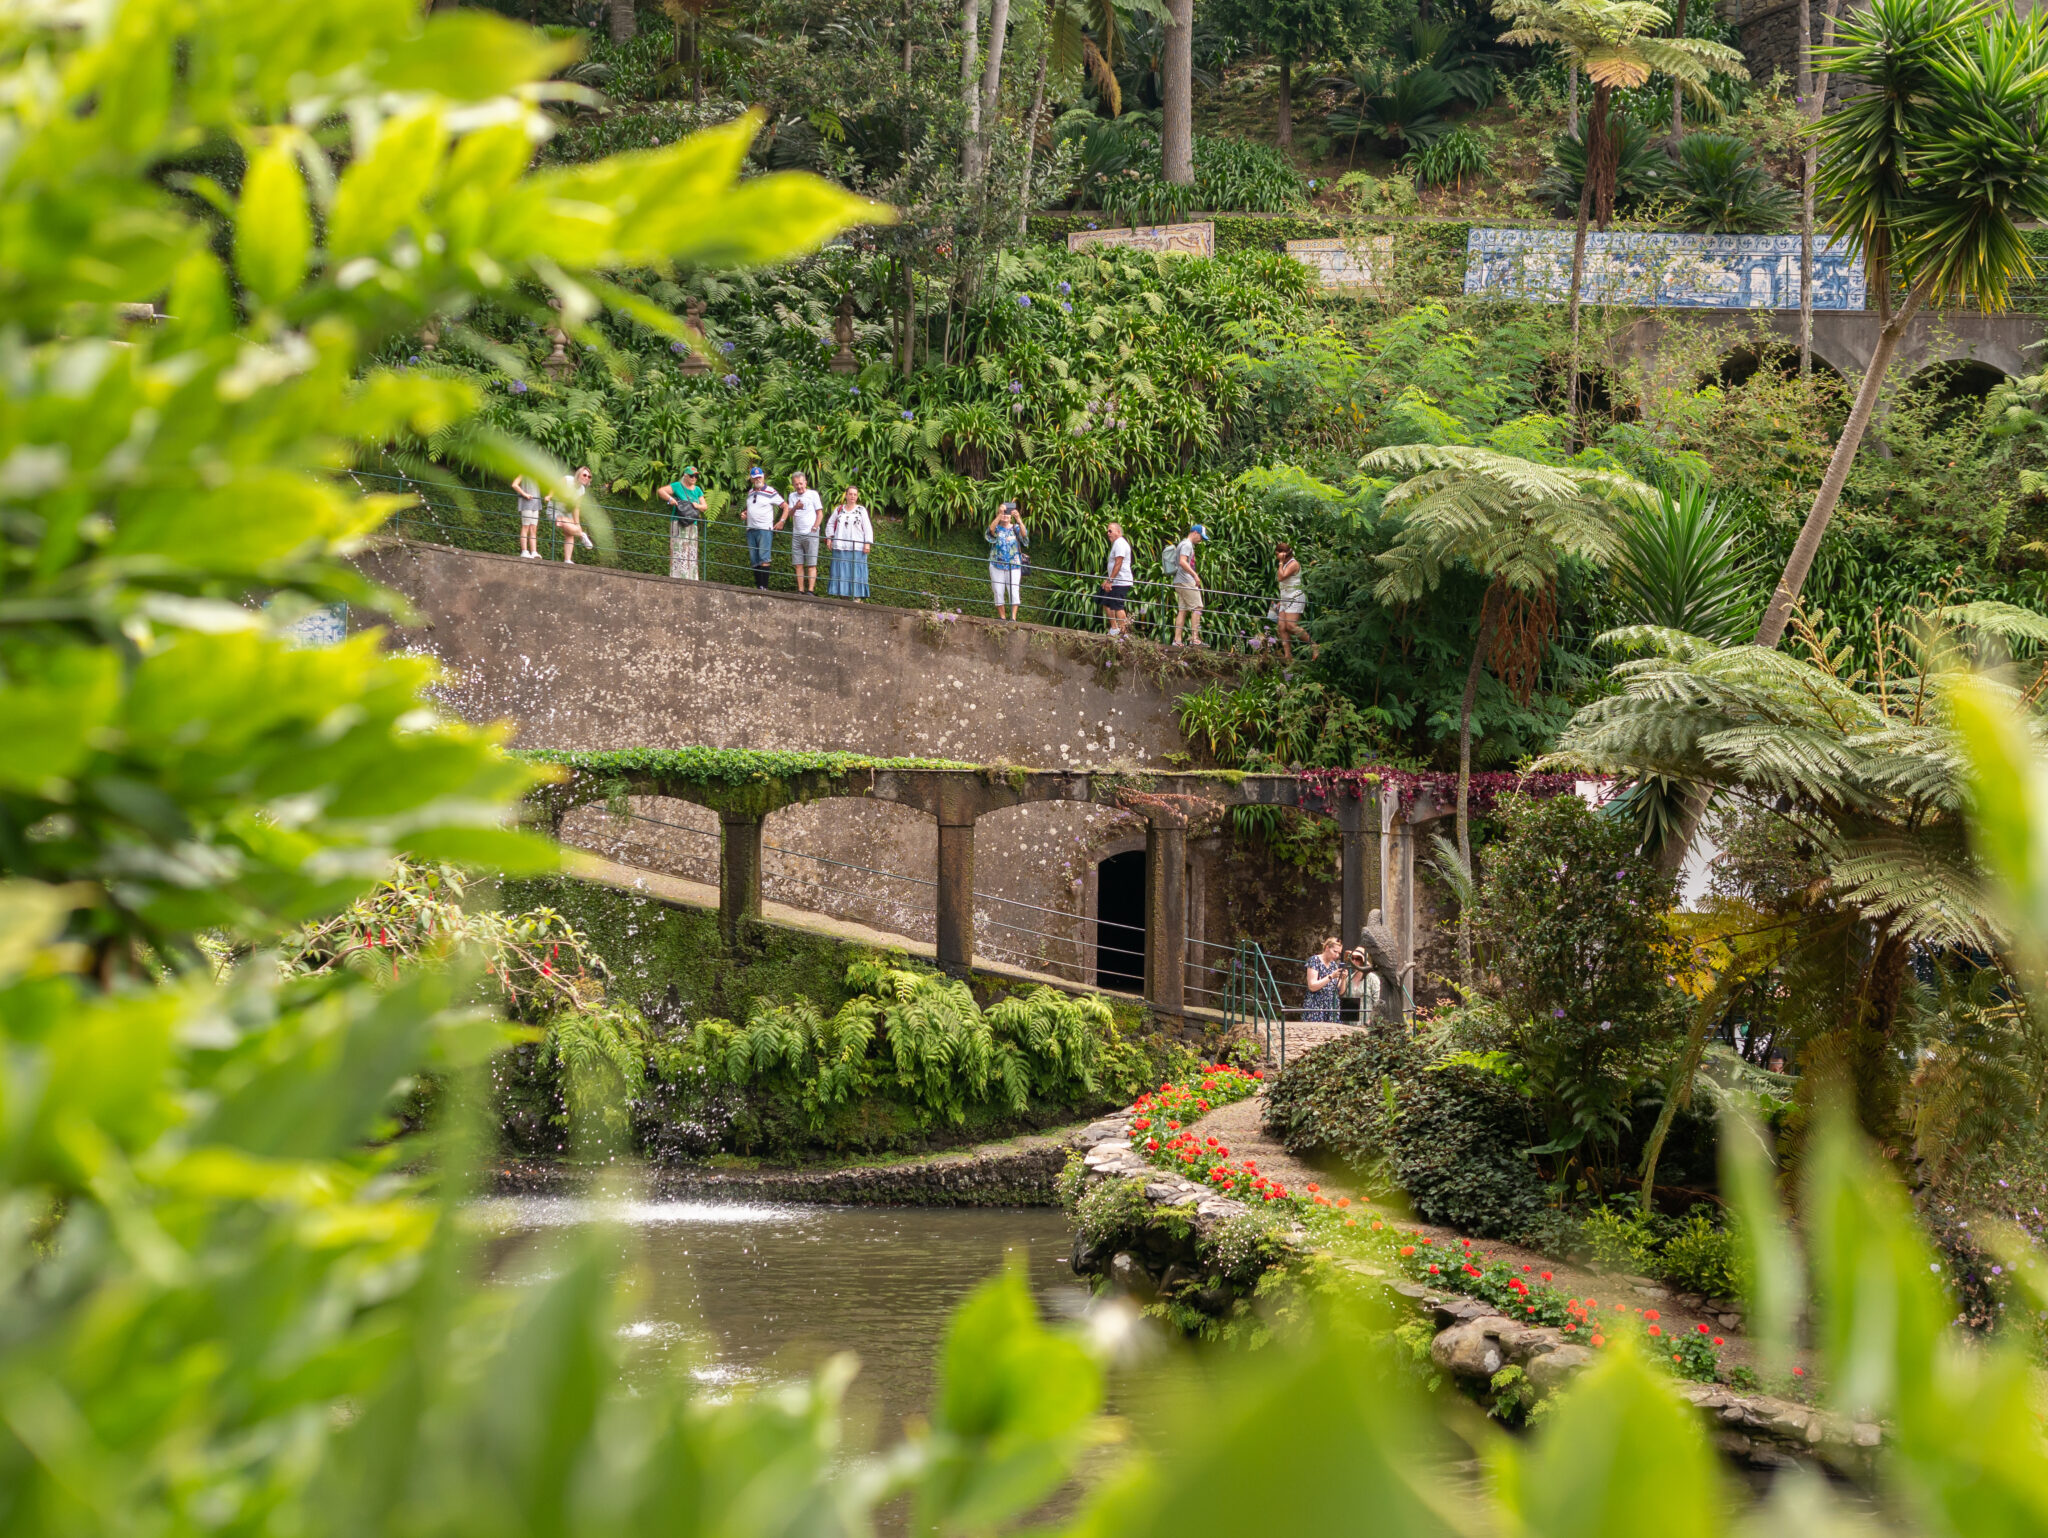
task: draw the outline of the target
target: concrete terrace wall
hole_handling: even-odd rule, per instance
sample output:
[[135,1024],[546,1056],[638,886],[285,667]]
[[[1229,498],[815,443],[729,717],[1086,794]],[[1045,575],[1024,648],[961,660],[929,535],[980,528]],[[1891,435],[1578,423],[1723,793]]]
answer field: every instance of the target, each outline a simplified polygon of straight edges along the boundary
[[[402,633],[397,644],[433,654],[447,671],[444,703],[467,719],[514,721],[517,746],[592,749],[696,744],[755,749],[823,749],[1057,766],[1155,766],[1188,748],[1175,723],[1173,699],[1224,660],[1175,663],[1151,647],[1145,664],[1086,634],[788,595],[408,543],[364,556],[365,574],[408,597],[425,623]],[[1103,854],[1143,844],[1142,822],[1112,808],[1049,804],[984,818],[976,835],[976,891],[1009,901],[976,905],[976,954],[1069,975],[1092,959],[1093,865]],[[766,824],[765,888],[769,898],[921,939],[931,939],[936,832],[928,818],[890,804],[832,801],[776,812]],[[564,837],[613,859],[702,881],[717,880],[716,817],[688,803],[635,799],[636,820],[619,822],[598,806],[572,813]],[[1202,935],[1219,903],[1193,902],[1190,923]]]

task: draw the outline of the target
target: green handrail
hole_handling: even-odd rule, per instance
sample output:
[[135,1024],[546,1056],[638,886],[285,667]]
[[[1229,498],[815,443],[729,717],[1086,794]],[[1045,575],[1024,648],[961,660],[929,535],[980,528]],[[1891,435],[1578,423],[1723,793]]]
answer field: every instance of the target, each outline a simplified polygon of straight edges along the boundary
[[[1233,1028],[1242,1025],[1254,1032],[1264,1031],[1267,1059],[1285,1067],[1286,1023],[1284,1007],[1265,952],[1256,941],[1240,940],[1233,951],[1225,992],[1226,1027]],[[1275,1058],[1273,1034],[1276,1023],[1279,1031],[1279,1056]]]

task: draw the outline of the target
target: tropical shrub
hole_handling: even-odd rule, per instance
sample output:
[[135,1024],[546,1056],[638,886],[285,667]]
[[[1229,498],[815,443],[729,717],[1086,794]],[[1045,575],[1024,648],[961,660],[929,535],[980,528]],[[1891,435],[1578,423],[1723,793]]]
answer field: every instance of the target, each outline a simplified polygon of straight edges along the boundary
[[855,962],[846,974],[854,995],[829,1017],[802,996],[787,1002],[758,998],[744,1024],[718,1019],[699,1020],[674,1045],[676,1074],[687,1090],[666,1114],[689,1119],[709,1100],[715,1103],[726,1143],[740,1151],[792,1152],[807,1147],[886,1146],[904,1137],[962,1125],[971,1114],[1010,1123],[1127,1101],[1150,1077],[1153,1065],[1143,1051],[1122,1039],[1107,1003],[1042,986],[980,1008],[966,984],[925,970],[875,960]]
[[1680,139],[1678,161],[1671,178],[1677,222],[1684,228],[1706,232],[1771,233],[1788,227],[1797,214],[1796,200],[1755,158],[1749,142],[1729,134],[1695,132]]
[[[1670,162],[1661,145],[1655,129],[1642,126],[1630,118],[1618,116],[1611,121],[1610,133],[1617,160],[1614,180],[1616,213],[1632,213],[1664,194],[1670,174]],[[1582,138],[1561,132],[1552,142],[1549,166],[1536,184],[1536,196],[1547,200],[1558,217],[1572,217],[1577,213],[1585,175],[1586,147]]]
[[1739,1247],[1733,1233],[1716,1225],[1706,1213],[1697,1209],[1687,1215],[1675,1232],[1665,1239],[1658,1258],[1660,1273],[1677,1287],[1712,1299],[1737,1299],[1745,1292],[1739,1260]]
[[1663,916],[1675,904],[1675,878],[1640,853],[1632,820],[1596,812],[1577,796],[1504,798],[1495,807],[1501,836],[1485,854],[1476,917],[1493,983],[1509,1023],[1508,1052],[1549,1132],[1540,1152],[1596,1165],[1617,1157],[1639,1093],[1674,1041],[1683,1002],[1671,980],[1670,935]]
[[1433,1051],[1423,1041],[1371,1032],[1344,1037],[1306,1052],[1281,1072],[1265,1099],[1265,1125],[1292,1154],[1327,1154],[1346,1162],[1373,1184],[1398,1190],[1420,1216],[1482,1236],[1513,1237],[1525,1231],[1548,1206],[1544,1182],[1524,1153],[1535,1130],[1526,1101],[1504,1078],[1464,1057]]
[[1461,190],[1464,177],[1479,175],[1488,165],[1491,145],[1490,135],[1480,130],[1457,125],[1417,148],[1404,163],[1420,185],[1454,185]]

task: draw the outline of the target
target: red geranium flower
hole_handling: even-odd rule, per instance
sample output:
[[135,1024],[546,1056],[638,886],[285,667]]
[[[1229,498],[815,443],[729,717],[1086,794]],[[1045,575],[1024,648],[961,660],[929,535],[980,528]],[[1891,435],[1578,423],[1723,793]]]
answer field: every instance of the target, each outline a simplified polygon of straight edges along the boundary
[[1709,1333],[1708,1327],[1703,1322],[1696,1325],[1697,1334],[1705,1335]]
[[1411,1245],[1402,1247],[1399,1253],[1404,1258],[1411,1258],[1415,1253],[1415,1247]]
[[1644,1318],[1650,1321],[1654,1322],[1659,1320],[1661,1316],[1656,1309],[1644,1311]]
[[1653,1337],[1657,1337],[1661,1335],[1661,1326],[1653,1324],[1648,1327],[1648,1334]]
[[1596,1347],[1604,1346],[1605,1342],[1604,1336],[1596,1333],[1591,1338],[1591,1344]]
[[1439,1266],[1432,1264],[1427,1267],[1428,1273],[1434,1275],[1439,1273]]
[[1725,1343],[1723,1337],[1713,1337],[1712,1344],[1717,1347],[1722,1347]]
[[1543,1282],[1548,1283],[1552,1280],[1552,1273],[1548,1271],[1542,1272],[1540,1278]]

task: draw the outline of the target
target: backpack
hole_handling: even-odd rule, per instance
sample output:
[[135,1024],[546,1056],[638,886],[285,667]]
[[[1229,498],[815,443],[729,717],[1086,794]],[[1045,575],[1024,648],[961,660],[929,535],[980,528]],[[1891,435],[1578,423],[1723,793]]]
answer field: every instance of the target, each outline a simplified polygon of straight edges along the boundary
[[1180,563],[1180,541],[1167,544],[1162,551],[1161,562],[1163,572],[1169,580],[1175,580],[1182,574]]

